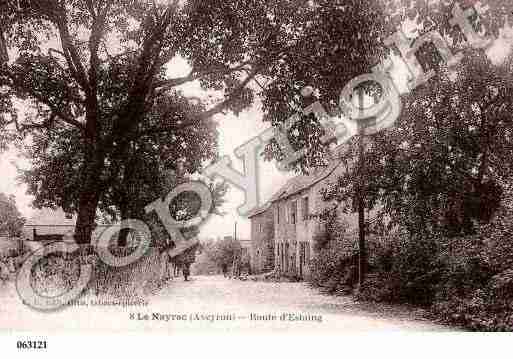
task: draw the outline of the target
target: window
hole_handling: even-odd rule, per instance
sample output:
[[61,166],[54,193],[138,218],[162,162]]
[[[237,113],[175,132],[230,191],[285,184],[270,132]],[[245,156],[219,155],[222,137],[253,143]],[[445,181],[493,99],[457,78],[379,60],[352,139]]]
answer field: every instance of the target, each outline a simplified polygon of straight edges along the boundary
[[262,233],[263,231],[263,224],[261,223],[259,223],[259,232]]
[[287,205],[285,203],[284,210],[284,214],[285,222],[288,223],[289,223],[290,220],[289,215],[289,209]]
[[280,209],[278,204],[276,207],[276,219],[278,225],[280,222]]
[[292,203],[291,201],[290,216],[291,216],[290,219],[291,223],[294,224],[296,223],[297,211],[297,201],[293,201]]
[[309,199],[308,197],[304,197],[302,200],[302,218],[304,221],[308,220],[309,214]]

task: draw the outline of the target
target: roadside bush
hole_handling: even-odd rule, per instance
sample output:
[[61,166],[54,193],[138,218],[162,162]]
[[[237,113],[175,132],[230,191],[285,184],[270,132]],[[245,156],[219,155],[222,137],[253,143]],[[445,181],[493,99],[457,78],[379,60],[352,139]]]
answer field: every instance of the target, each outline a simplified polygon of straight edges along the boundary
[[355,262],[357,253],[354,247],[354,241],[344,235],[344,231],[339,231],[336,237],[325,232],[321,232],[314,237],[314,242],[317,245],[313,248],[316,252],[314,258],[311,260],[309,281],[313,286],[318,287],[329,293],[336,293],[334,292],[346,293],[350,291],[354,284],[357,277]]
[[432,306],[432,311],[445,322],[461,326],[469,329],[483,331],[513,331],[513,270],[510,269],[497,275],[493,276],[486,286],[464,293],[450,292]]
[[368,275],[364,283],[358,290],[355,294],[355,299],[368,301],[375,302],[394,302],[394,280],[387,275],[379,273],[381,274],[372,274]]
[[439,245],[433,237],[408,237],[401,233],[396,233],[376,241],[373,249],[369,251],[372,255],[369,259],[369,267],[370,273],[363,287],[359,289],[358,298],[364,300],[381,301],[401,303],[408,303],[427,307],[433,303],[443,270],[443,266],[437,259],[437,254],[439,250]]
[[34,290],[44,296],[56,296],[70,290],[78,279],[80,274],[80,268],[78,259],[65,254],[51,254],[41,259],[41,260],[32,267],[31,285]]
[[[119,267],[113,267],[106,264],[99,260],[96,256],[91,259],[94,265],[93,276],[89,284],[89,287],[96,296],[107,296],[119,299],[137,299],[145,296],[158,289],[161,285],[161,278],[163,278],[163,270],[164,266],[163,259],[157,248],[151,247],[147,253],[139,260],[127,266]],[[126,250],[122,248],[119,250]]]
[[[404,303],[421,306],[429,309],[434,316],[444,322],[472,330],[489,331],[513,331],[513,190],[509,189],[506,193],[501,206],[490,223],[477,225],[477,233],[461,237],[448,238],[440,234],[414,233],[399,231],[380,236],[371,234],[367,236],[369,270],[365,283],[355,294],[357,299],[379,302]],[[311,283],[332,293],[354,288],[357,277],[356,268],[357,252],[355,246],[357,239],[354,235],[350,237],[338,228],[330,232],[322,234],[317,238],[318,247],[316,256],[312,263]]]
[[482,226],[477,234],[463,237],[449,238],[431,236],[426,238],[402,235],[398,238],[383,240],[386,245],[376,249],[371,274],[357,297],[365,300],[415,304],[429,307],[435,316],[445,322],[472,330],[489,331],[513,331],[513,236],[513,217],[510,211],[501,211],[490,224]]
[[513,217],[511,209],[504,206],[491,223],[481,227],[477,236],[453,240],[451,253],[445,253],[450,264],[443,283],[440,288],[437,300],[432,309],[434,313],[445,321],[474,330],[489,331],[513,331],[513,236]]
[[436,287],[438,286],[443,269],[437,259],[437,255],[438,245],[435,239],[431,237],[419,237],[410,237],[401,243],[396,260],[393,265],[390,278],[393,278],[393,295],[392,300],[400,302],[404,302],[424,306],[430,305],[434,300],[436,292]]

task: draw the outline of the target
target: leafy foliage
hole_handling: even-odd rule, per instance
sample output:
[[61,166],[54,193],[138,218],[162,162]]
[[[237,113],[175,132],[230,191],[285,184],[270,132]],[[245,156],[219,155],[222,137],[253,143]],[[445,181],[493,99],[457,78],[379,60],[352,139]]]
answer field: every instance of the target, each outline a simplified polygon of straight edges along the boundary
[[225,238],[217,241],[209,241],[203,244],[201,249],[202,255],[202,261],[198,265],[196,271],[203,273],[212,271],[216,272],[224,268],[228,269],[232,267],[235,257],[240,256],[241,250],[240,242],[232,238]]
[[17,208],[14,196],[8,196],[0,192],[0,232],[5,233],[9,236],[12,237],[20,236],[22,228],[25,222],[25,220],[21,215]]
[[325,222],[324,230],[316,234],[314,238],[314,254],[310,264],[310,273],[308,280],[312,285],[321,288],[329,293],[350,290],[355,282],[356,276],[356,263],[357,253],[355,244],[351,234],[346,232],[346,228],[335,213],[331,212],[330,216],[322,220]]
[[[34,147],[27,152],[34,161],[33,171],[24,174],[23,178],[29,182],[38,206],[61,205],[68,210],[78,212],[76,235],[81,243],[89,240],[98,208],[104,211],[111,207],[123,207],[126,196],[118,196],[120,192],[132,197],[134,186],[151,185],[156,171],[182,160],[190,173],[198,170],[204,159],[212,159],[216,153],[214,115],[223,111],[240,112],[251,104],[254,97],[248,84],[277,58],[271,45],[265,47],[261,34],[272,31],[286,33],[281,23],[272,24],[267,16],[274,4],[255,2],[249,4],[239,1],[209,3],[190,1],[183,4],[127,0],[89,1],[20,0],[4,2],[0,5],[3,37],[13,59],[0,65],[2,146],[10,141],[34,138]],[[191,99],[184,97],[178,87],[198,80],[203,88],[220,92],[222,97],[216,101]],[[191,69],[186,76],[171,78],[167,74],[167,67],[175,59],[186,59]],[[282,1],[283,8],[288,9],[281,19],[290,19],[287,15],[300,10],[288,1]],[[132,161],[140,163],[144,168],[128,166]],[[22,102],[27,111],[21,111],[16,104]],[[135,208],[126,212],[141,210],[138,203]]]
[[372,276],[358,294],[359,298],[367,300],[410,303],[420,304],[429,307],[434,315],[446,322],[475,330],[513,330],[511,308],[513,301],[511,288],[512,284],[511,267],[513,250],[510,233],[512,221],[511,200],[511,186],[507,186],[504,199],[500,209],[489,224],[481,226],[477,234],[463,237],[446,238],[442,237],[425,238],[402,236],[394,239],[390,237],[382,251],[377,251]]

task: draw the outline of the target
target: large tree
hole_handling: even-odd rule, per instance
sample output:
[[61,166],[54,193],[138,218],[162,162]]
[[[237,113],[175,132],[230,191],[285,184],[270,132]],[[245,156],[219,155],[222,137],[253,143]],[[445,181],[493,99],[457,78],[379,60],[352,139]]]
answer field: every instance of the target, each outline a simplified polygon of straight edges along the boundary
[[[327,111],[334,116],[340,114],[338,106],[340,92],[348,82],[357,76],[371,72],[371,68],[384,59],[388,53],[383,39],[394,30],[391,16],[387,14],[383,1],[359,0],[337,1],[320,0],[315,2],[291,30],[294,45],[286,49],[280,61],[273,65],[273,79],[263,92],[264,120],[274,125],[284,125],[292,115],[299,113],[312,102],[312,98],[304,98],[300,95],[303,88],[309,86],[315,89],[315,97],[320,99]],[[320,139],[326,134],[313,114],[308,116],[302,115],[289,131],[289,139],[294,149],[306,148],[307,154],[289,168],[301,172],[307,171],[317,166],[326,164],[326,155],[329,148]],[[283,160],[282,150],[276,141],[272,141],[266,149],[265,158]]]
[[[293,115],[300,112],[314,100],[320,100],[327,111],[335,120],[340,114],[339,101],[340,93],[349,81],[360,75],[371,73],[373,68],[392,55],[401,55],[395,45],[386,44],[386,38],[401,30],[408,29],[416,35],[407,34],[412,46],[415,38],[431,31],[438,31],[443,38],[447,40],[453,53],[466,50],[465,55],[472,56],[470,45],[459,27],[453,24],[453,10],[457,4],[461,10],[470,12],[475,8],[480,12],[469,18],[478,33],[486,29],[486,34],[492,41],[499,36],[513,10],[513,4],[505,1],[493,1],[459,0],[430,2],[425,0],[336,1],[320,1],[312,1],[313,5],[306,13],[304,21],[300,20],[301,26],[293,27],[290,31],[294,46],[287,48],[280,61],[274,64],[272,80],[263,92],[265,120],[273,124],[283,124]],[[308,148],[306,155],[292,165],[291,169],[302,171],[326,162],[327,146],[319,141],[325,133],[313,115],[302,115],[290,132],[291,141],[294,149]],[[444,68],[440,61],[441,57],[432,44],[424,44],[416,53],[424,70]],[[277,143],[273,142],[266,150],[266,158],[280,159],[284,156]],[[304,99],[300,94],[304,86],[310,86],[315,90],[313,96]],[[365,83],[368,92],[376,88]],[[348,149],[354,150],[355,141]]]
[[[108,221],[112,221],[146,217],[145,206],[169,192],[178,180],[182,181],[186,176],[200,171],[204,162],[215,158],[217,147],[217,134],[214,121],[206,120],[189,128],[177,129],[172,134],[148,132],[130,141],[127,152],[120,158],[108,157],[108,161],[112,164],[108,172],[109,186],[101,195],[98,205],[98,214]],[[56,127],[51,131],[33,134],[33,140],[24,149],[24,154],[31,165],[29,169],[22,171],[21,178],[28,186],[28,192],[34,196],[34,204],[39,207],[58,205],[68,212],[77,212],[80,192],[80,174],[76,167],[83,159],[85,151],[83,143],[78,140],[80,134],[74,128]],[[176,117],[191,113],[193,106],[189,105],[183,97],[169,96],[164,103],[154,107],[151,114],[151,122],[162,122],[164,117],[171,113]],[[119,244],[124,244],[127,231],[122,231]],[[213,191],[219,196],[219,191]]]
[[[449,22],[452,16],[452,10],[456,3],[466,7],[463,2],[443,2],[429,5],[421,1],[410,1],[414,6],[408,11],[401,9],[399,18],[404,21],[406,17],[417,20],[421,34],[427,30],[437,29],[449,39],[454,53],[462,51],[463,59],[456,70],[448,70],[437,52],[431,47],[425,46],[417,53],[424,70],[435,69],[437,73],[435,77],[402,97],[403,111],[393,128],[368,137],[363,170],[358,167],[349,167],[347,173],[340,177],[337,183],[331,184],[325,193],[328,200],[337,199],[348,210],[355,210],[354,194],[359,184],[357,179],[363,177],[363,190],[365,194],[365,206],[370,209],[380,202],[380,219],[385,219],[389,225],[402,225],[413,234],[437,231],[449,236],[471,233],[476,230],[476,223],[489,221],[500,202],[502,189],[500,184],[511,172],[511,125],[509,119],[512,103],[510,95],[513,84],[511,73],[511,60],[495,65],[490,59],[484,49],[471,48],[460,30]],[[486,33],[493,41],[504,25],[503,15],[512,5],[492,1],[478,22],[474,16],[477,26],[485,24]],[[357,155],[357,147],[354,141],[341,153],[343,158],[349,161]],[[383,220],[375,223],[382,226]]]
[[[68,191],[78,186],[77,198],[69,197],[72,193],[68,192],[59,201],[76,203],[77,216],[76,237],[79,242],[89,242],[98,208],[104,195],[112,186],[112,173],[122,169],[135,141],[148,134],[166,133],[169,139],[177,132],[186,128],[192,129],[207,121],[215,114],[227,110],[238,112],[252,103],[253,96],[248,84],[259,74],[268,74],[270,65],[280,58],[280,41],[287,42],[287,26],[306,3],[302,1],[282,1],[270,3],[257,1],[196,1],[161,3],[157,1],[119,0],[83,0],[65,1],[43,0],[4,1],[0,7],[3,38],[13,58],[0,66],[1,107],[2,142],[12,140],[13,130],[23,137],[33,134],[36,142],[39,134],[64,137],[72,148],[80,148],[83,153],[71,169],[80,175],[64,185]],[[203,104],[203,111],[171,111],[161,116],[151,116],[167,102],[171,104],[168,108],[177,107],[176,87],[198,80],[204,88],[219,91],[222,95],[218,102]],[[177,57],[187,60],[191,69],[184,77],[170,78],[166,75],[166,66]],[[27,106],[26,111],[18,111],[20,101]]]
[[[511,177],[512,165],[511,132],[513,128],[510,118],[513,104],[510,94],[513,89],[510,63],[495,67],[484,54],[469,54],[456,74],[444,73],[403,99],[405,104],[402,114],[393,128],[369,138],[370,145],[366,151],[364,168],[366,201],[367,208],[372,208],[380,202],[380,219],[385,219],[390,226],[401,225],[413,234],[440,232],[447,236],[451,236],[474,233],[477,223],[489,221],[499,205],[502,194],[502,182]],[[354,170],[349,170],[326,190],[326,199],[335,199],[351,207],[351,199],[354,192]],[[349,150],[342,154],[347,158],[354,156],[354,151]]]
[[[499,36],[509,13],[513,10],[513,5],[508,2],[496,1],[452,1],[430,2],[423,0],[385,0],[381,1],[315,1],[304,27],[295,44],[293,53],[284,55],[282,61],[275,63],[273,80],[264,92],[264,119],[275,124],[282,124],[294,114],[299,112],[311,103],[312,99],[299,96],[303,87],[309,85],[315,90],[313,100],[319,99],[335,121],[340,114],[338,106],[340,92],[349,81],[359,75],[371,73],[373,68],[397,51],[396,47],[385,43],[386,38],[403,28],[417,29],[416,38],[432,30],[438,31],[447,41],[453,54],[462,51],[464,58],[456,82],[448,80],[445,64],[432,44],[423,45],[416,54],[422,67],[427,71],[433,69],[438,73],[429,83],[420,86],[402,97],[404,111],[399,122],[411,125],[416,136],[423,137],[417,124],[420,108],[426,107],[426,111],[437,111],[436,117],[443,117],[448,121],[456,121],[454,115],[449,117],[443,112],[448,109],[445,102],[437,108],[427,109],[439,98],[455,92],[461,96],[461,107],[454,111],[464,111],[463,107],[477,102],[486,106],[488,86],[495,87],[502,93],[507,88],[509,80],[506,70],[494,66],[484,54],[486,49],[473,49],[459,27],[451,23],[455,6],[470,11],[473,5],[479,12],[479,16],[475,15],[470,18],[477,31],[483,31],[492,41]],[[373,208],[379,198],[380,185],[374,179],[380,169],[387,166],[380,165],[385,149],[376,145],[375,141],[396,130],[387,130],[366,138],[367,145],[364,149],[375,149],[367,155],[363,166],[349,166],[347,174],[330,192],[329,199],[336,197],[332,192],[338,190],[344,194],[338,196],[339,200],[348,202],[350,209],[356,209],[356,192],[366,192],[366,208]],[[313,115],[302,115],[290,133],[292,145],[295,149],[308,148],[306,155],[292,165],[292,169],[304,171],[326,162],[327,146],[320,141],[325,132]],[[358,157],[360,140],[356,137],[340,150],[341,158],[351,162]],[[282,159],[283,155],[277,143],[271,143],[266,152],[268,158]],[[379,98],[380,93],[374,85],[366,84],[360,89]],[[470,93],[463,93],[470,86],[478,89]],[[424,98],[423,102],[413,102],[415,98]],[[507,98],[501,98],[500,104],[507,102]]]

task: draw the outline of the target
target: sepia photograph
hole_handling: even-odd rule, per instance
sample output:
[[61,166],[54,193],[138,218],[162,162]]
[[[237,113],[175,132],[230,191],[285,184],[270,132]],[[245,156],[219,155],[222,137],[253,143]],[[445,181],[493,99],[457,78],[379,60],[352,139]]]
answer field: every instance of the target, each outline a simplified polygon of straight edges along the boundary
[[513,332],[513,2],[509,0],[0,0],[0,336],[13,336],[6,344],[17,352],[43,352],[52,347],[49,335],[147,335],[168,338],[178,335],[288,335],[297,339],[317,335],[375,335],[384,339],[391,333],[431,333],[445,337],[473,332]]

